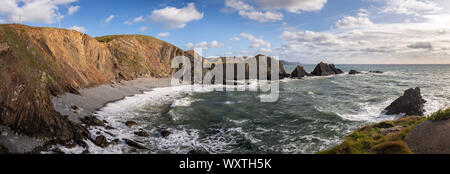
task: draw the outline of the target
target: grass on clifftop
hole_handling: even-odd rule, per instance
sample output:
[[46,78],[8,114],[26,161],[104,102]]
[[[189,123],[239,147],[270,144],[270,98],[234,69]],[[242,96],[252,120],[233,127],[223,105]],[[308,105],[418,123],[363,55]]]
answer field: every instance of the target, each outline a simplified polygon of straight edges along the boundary
[[429,118],[429,120],[434,121],[439,121],[446,120],[450,119],[450,108],[449,108],[445,110],[440,110],[435,113],[432,114]]
[[[408,147],[404,140],[413,127],[428,119],[424,117],[407,117],[392,121],[387,121],[380,123],[364,127],[347,136],[342,144],[328,150],[318,152],[318,154],[408,154],[412,153]],[[400,131],[393,131],[391,132],[385,130],[395,128],[397,127],[402,127]]]

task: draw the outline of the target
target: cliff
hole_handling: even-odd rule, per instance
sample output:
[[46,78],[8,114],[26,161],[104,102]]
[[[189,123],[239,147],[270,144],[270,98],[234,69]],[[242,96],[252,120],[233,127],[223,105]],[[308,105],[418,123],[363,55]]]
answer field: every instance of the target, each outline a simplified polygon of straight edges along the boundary
[[129,80],[141,77],[169,77],[173,71],[170,67],[171,58],[177,55],[183,55],[184,51],[170,44],[151,37],[134,35],[109,36],[95,39],[85,34],[76,31],[63,29],[34,27],[22,25],[0,25],[0,79],[2,84],[0,88],[0,124],[8,126],[15,130],[30,136],[47,140],[55,139],[62,143],[71,140],[79,141],[89,133],[80,126],[72,122],[55,111],[50,100],[51,95],[56,95],[68,92],[78,94],[78,89],[111,83],[121,80]]
[[[177,56],[187,56],[193,65],[195,52],[191,51],[185,51],[173,45],[149,36],[135,35],[117,35],[94,38],[82,33],[72,30],[52,28],[34,27],[15,24],[0,25],[0,80],[2,84],[0,88],[0,124],[8,126],[14,130],[27,135],[44,140],[54,140],[63,144],[72,140],[83,146],[83,137],[89,137],[89,132],[83,127],[57,112],[51,102],[51,96],[55,96],[69,92],[75,94],[79,94],[79,89],[114,83],[118,81],[149,77],[169,77],[179,68],[171,69],[171,63],[173,58]],[[280,76],[286,74],[282,64],[280,64]],[[210,70],[204,69],[203,74]]]

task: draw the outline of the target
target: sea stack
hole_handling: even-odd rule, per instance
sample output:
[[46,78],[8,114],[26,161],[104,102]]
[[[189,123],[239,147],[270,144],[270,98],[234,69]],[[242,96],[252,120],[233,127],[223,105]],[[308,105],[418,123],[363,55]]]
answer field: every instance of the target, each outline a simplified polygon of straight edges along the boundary
[[311,74],[311,75],[316,76],[326,76],[338,74],[342,74],[343,72],[342,70],[335,68],[335,65],[333,64],[328,64],[321,62],[316,66],[314,70]]
[[305,71],[303,66],[297,66],[295,70],[291,73],[290,77],[293,78],[302,78],[306,76],[310,76],[310,74]]
[[405,114],[405,116],[424,116],[425,108],[424,110],[424,105],[427,101],[423,99],[421,95],[420,88],[416,87],[418,88],[412,89],[412,88],[405,91],[404,95],[395,100],[392,104],[385,109],[387,112],[386,114],[388,115]]

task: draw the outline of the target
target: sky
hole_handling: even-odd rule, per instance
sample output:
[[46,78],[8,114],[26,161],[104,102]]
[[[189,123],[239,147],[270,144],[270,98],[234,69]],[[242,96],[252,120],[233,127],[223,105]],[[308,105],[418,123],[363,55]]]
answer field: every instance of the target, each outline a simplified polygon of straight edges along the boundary
[[288,61],[313,64],[321,61],[338,64],[450,64],[450,0],[444,0],[185,0],[81,0],[0,0],[0,23],[20,23],[33,26],[56,27],[71,29],[85,33],[93,37],[116,34],[140,34],[152,36],[173,44],[183,49],[202,49],[203,57],[232,56],[254,56],[258,54],[264,54]]

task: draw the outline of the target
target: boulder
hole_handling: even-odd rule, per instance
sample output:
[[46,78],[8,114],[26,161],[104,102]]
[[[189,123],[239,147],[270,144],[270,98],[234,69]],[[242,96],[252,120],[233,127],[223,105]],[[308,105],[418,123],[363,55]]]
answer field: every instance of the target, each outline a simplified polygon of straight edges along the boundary
[[310,74],[305,71],[303,66],[297,66],[295,70],[291,73],[290,77],[293,78],[301,78],[306,76],[310,76]]
[[349,74],[352,75],[361,74],[361,72],[354,70],[350,70]]
[[137,126],[137,122],[133,121],[128,121],[124,124],[127,126],[131,128],[131,127],[136,126]]
[[87,116],[81,119],[79,120],[84,123],[88,126],[99,126],[103,127],[105,126],[104,122],[100,120],[94,116]]
[[335,65],[333,64],[328,64],[321,62],[316,66],[314,70],[311,74],[311,75],[316,76],[326,76],[338,74],[342,74],[343,72],[342,70],[335,68]]
[[159,129],[158,131],[163,138],[165,138],[169,136],[169,135],[173,133],[165,129]]
[[149,149],[140,144],[131,140],[127,139],[123,139],[127,145],[130,145],[128,146],[133,147],[139,149]]
[[412,88],[405,91],[404,95],[395,100],[392,104],[385,109],[387,111],[386,114],[388,115],[405,114],[405,116],[424,116],[425,108],[424,110],[424,105],[427,101],[423,99],[421,95],[420,88],[418,88],[412,89]]
[[101,135],[97,137],[96,138],[94,144],[100,147],[104,148],[108,146],[110,144],[107,140],[105,136]]

